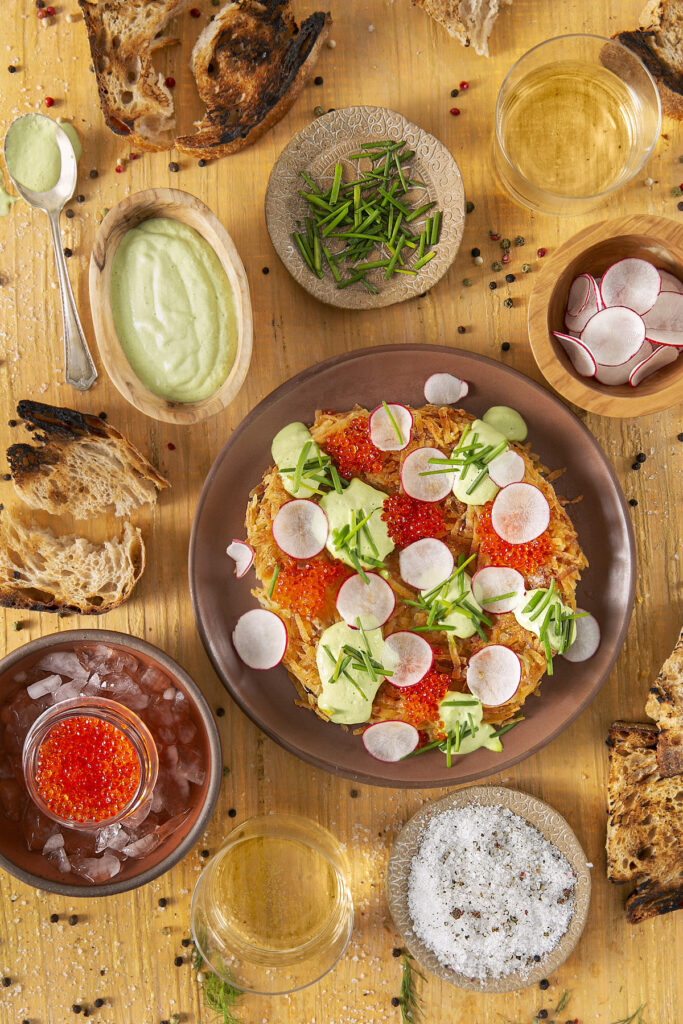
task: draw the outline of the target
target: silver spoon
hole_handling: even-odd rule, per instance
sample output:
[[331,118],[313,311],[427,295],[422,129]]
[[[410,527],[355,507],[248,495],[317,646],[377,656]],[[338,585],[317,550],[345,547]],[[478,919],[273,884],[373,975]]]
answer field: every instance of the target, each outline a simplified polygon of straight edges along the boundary
[[[67,271],[60,230],[60,215],[65,205],[73,196],[77,178],[77,164],[73,148],[68,136],[59,126],[49,118],[45,117],[56,128],[55,136],[61,155],[61,170],[59,179],[53,188],[44,192],[35,192],[22,185],[12,174],[7,161],[7,140],[12,127],[20,118],[11,124],[5,137],[4,149],[5,163],[9,175],[20,196],[31,206],[42,210],[48,215],[55,254],[63,316],[65,353],[65,381],[80,390],[88,390],[96,380],[98,375],[88,348],[77,310]],[[23,117],[44,117],[40,114],[30,114]]]

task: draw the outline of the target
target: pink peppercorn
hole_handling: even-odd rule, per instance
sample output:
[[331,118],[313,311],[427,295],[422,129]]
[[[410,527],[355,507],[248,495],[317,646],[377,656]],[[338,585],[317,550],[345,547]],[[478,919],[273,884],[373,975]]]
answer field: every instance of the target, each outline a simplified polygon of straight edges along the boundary
[[167,446],[169,451],[174,451],[176,448],[175,444],[171,442],[168,442]]
[[43,20],[47,17],[47,13],[45,9],[41,9],[37,11],[37,15],[36,15],[39,20]]
[[53,97],[47,96],[44,101],[47,108],[51,108],[54,105],[55,101]]
[[501,257],[501,261],[503,264],[507,264],[510,262],[511,258],[510,254],[506,252]]
[[459,108],[455,107],[452,107],[449,112],[453,116],[459,116],[461,112]]
[[47,6],[45,9],[45,14],[48,16],[54,16],[56,12],[54,6]]
[[201,14],[201,11],[197,8],[191,8],[189,12],[190,16],[194,18],[199,18]]
[[542,247],[537,250],[537,257],[539,258],[543,258],[547,253],[547,249]]
[[116,165],[115,170],[116,173],[123,173],[125,169],[123,165]]
[[170,89],[171,88],[175,87],[176,82],[174,78],[175,77],[169,76],[165,78],[165,86]]
[[490,230],[489,234],[492,241],[499,241],[501,237],[499,233]]
[[464,91],[468,89],[469,89],[469,82],[465,81],[461,81],[459,84],[459,89]]
[[138,158],[138,154],[131,152],[129,155],[129,160],[132,161],[137,159]]

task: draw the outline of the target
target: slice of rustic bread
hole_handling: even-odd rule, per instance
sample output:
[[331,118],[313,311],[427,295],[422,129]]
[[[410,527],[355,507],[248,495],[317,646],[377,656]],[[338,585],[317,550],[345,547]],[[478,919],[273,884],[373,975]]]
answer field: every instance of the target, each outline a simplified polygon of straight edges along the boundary
[[140,530],[126,522],[121,539],[110,539],[99,545],[79,536],[57,536],[51,530],[24,523],[5,509],[0,515],[0,606],[39,611],[77,612],[83,614],[100,614],[116,607],[129,597],[144,569],[145,551]]
[[640,27],[634,30],[617,33],[614,38],[637,54],[656,80],[660,94],[663,114],[679,119],[683,118],[683,0],[651,0],[642,11],[639,19]]
[[33,433],[37,444],[18,443],[9,447],[7,456],[16,492],[27,505],[57,515],[66,511],[79,519],[88,519],[113,509],[116,516],[126,516],[144,504],[156,502],[158,491],[170,485],[140,452],[113,427],[99,418],[72,410],[24,400],[17,407],[18,415]]
[[478,54],[489,57],[488,40],[501,9],[505,5],[511,4],[513,0],[412,0],[413,4],[420,7],[466,47],[472,45]]
[[655,682],[650,690],[646,705],[646,713],[658,724],[660,731],[657,740],[657,758],[660,774],[667,777],[683,773],[683,629],[672,653],[665,662]]

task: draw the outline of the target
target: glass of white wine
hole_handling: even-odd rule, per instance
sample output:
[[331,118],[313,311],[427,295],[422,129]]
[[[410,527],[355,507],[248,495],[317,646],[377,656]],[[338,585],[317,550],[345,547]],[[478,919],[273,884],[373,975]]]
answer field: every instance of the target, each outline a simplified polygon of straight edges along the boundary
[[661,105],[655,82],[646,67],[632,52],[618,42],[593,35],[574,34],[555,38],[534,47],[518,60],[505,77],[498,95],[495,118],[494,163],[501,182],[514,199],[534,210],[550,214],[579,214],[600,204],[611,193],[628,182],[643,168],[658,138],[661,121]]
[[191,914],[193,938],[207,965],[222,979],[241,991],[263,994],[285,994],[312,984],[334,967],[346,948],[353,927],[353,905],[347,881],[348,870],[345,856],[337,840],[314,821],[287,814],[271,814],[252,818],[235,828],[224,845],[208,863],[197,882],[193,896]]

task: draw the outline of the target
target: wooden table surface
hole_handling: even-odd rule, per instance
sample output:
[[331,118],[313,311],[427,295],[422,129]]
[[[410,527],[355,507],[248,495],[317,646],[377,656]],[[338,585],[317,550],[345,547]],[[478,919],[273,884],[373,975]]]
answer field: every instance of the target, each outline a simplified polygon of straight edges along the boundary
[[[209,664],[196,631],[188,592],[186,557],[191,520],[202,483],[218,451],[245,414],[276,386],[315,361],[349,350],[389,342],[435,342],[475,350],[540,380],[526,339],[526,301],[538,268],[537,247],[554,248],[582,227],[607,216],[644,211],[681,218],[670,189],[683,178],[681,127],[669,120],[646,169],[601,209],[583,217],[558,219],[531,214],[502,195],[494,180],[490,154],[495,93],[507,69],[529,46],[572,30],[609,34],[635,24],[641,0],[518,0],[502,14],[494,32],[489,61],[462,47],[406,0],[339,0],[333,5],[335,48],[324,48],[318,70],[325,84],[308,86],[286,118],[252,148],[201,169],[178,154],[147,154],[116,175],[114,165],[129,149],[107,130],[100,115],[83,22],[67,22],[76,0],[58,0],[55,24],[42,28],[31,0],[3,0],[0,39],[0,137],[15,116],[43,108],[47,94],[56,100],[50,114],[71,118],[85,141],[78,188],[87,198],[63,224],[64,243],[74,250],[69,271],[87,334],[94,346],[88,301],[87,272],[90,248],[103,211],[131,192],[154,185],[183,188],[207,202],[231,233],[245,264],[252,292],[255,332],[253,365],[241,394],[225,413],[190,429],[149,420],[121,399],[101,367],[97,385],[84,395],[63,384],[61,318],[46,217],[19,202],[0,224],[0,441],[6,446],[13,434],[6,425],[19,399],[29,397],[96,413],[101,410],[155,461],[174,485],[144,522],[148,550],[148,568],[132,599],[118,611],[96,619],[7,612],[2,636],[3,653],[47,632],[98,625],[141,635],[178,658],[225,717],[217,718],[229,773],[207,833],[179,866],[141,890],[110,899],[73,901],[37,892],[0,871],[0,973],[13,981],[0,991],[0,1024],[60,1024],[73,1019],[71,1005],[106,999],[94,1018],[114,1024],[153,1024],[177,1012],[183,1022],[209,1022],[189,966],[173,966],[188,930],[190,898],[205,847],[214,851],[236,822],[267,810],[296,811],[325,823],[346,845],[352,863],[356,921],[350,948],[333,974],[290,998],[245,998],[239,1015],[250,1024],[371,1024],[401,1020],[390,1000],[399,988],[400,969],[391,952],[397,941],[383,895],[383,873],[391,840],[412,811],[441,792],[373,789],[313,769],[273,744],[232,704]],[[606,1024],[629,1016],[644,1002],[643,1024],[676,1024],[683,1017],[683,975],[680,970],[683,914],[672,914],[632,928],[623,917],[625,892],[605,882],[606,728],[615,717],[642,720],[647,687],[673,643],[682,617],[681,539],[683,478],[682,408],[646,418],[618,421],[580,414],[609,455],[632,507],[640,569],[635,610],[624,651],[599,696],[568,731],[541,752],[491,781],[517,787],[544,798],[568,818],[593,865],[593,901],[584,937],[545,993],[533,988],[502,997],[464,993],[431,977],[422,987],[426,1022],[481,1024],[530,1021],[540,1007],[552,1009],[566,988],[571,1000],[559,1018]],[[443,140],[458,160],[474,211],[468,218],[461,252],[447,277],[425,297],[380,311],[343,312],[318,304],[293,282],[270,247],[262,202],[270,168],[289,138],[313,117],[314,106],[337,107],[356,103],[382,104],[400,111]],[[186,57],[211,8],[209,0],[198,0],[203,18],[182,17],[183,47],[159,55],[160,68],[174,75],[183,125],[196,115]],[[501,252],[488,236],[490,230],[526,238],[526,248],[513,250],[514,284],[489,291],[490,264]],[[638,474],[630,469],[634,454],[642,450],[649,458]],[[12,501],[12,484],[0,484],[0,502]],[[449,93],[464,79],[471,84],[454,102]],[[473,266],[471,247],[480,246],[485,265]],[[179,160],[179,174],[168,171],[169,159]],[[462,116],[448,114],[455,102]]]

